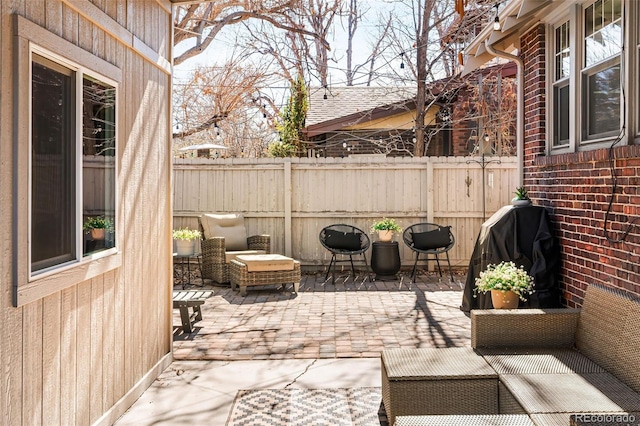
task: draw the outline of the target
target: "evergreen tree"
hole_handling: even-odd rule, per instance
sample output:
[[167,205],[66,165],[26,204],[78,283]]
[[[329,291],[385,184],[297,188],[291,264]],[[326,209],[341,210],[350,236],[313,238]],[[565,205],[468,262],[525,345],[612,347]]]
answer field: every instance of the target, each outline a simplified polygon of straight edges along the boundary
[[302,130],[304,128],[308,107],[308,97],[306,85],[301,74],[299,74],[295,82],[290,89],[291,93],[287,104],[280,113],[280,120],[276,127],[279,133],[282,144],[287,145],[293,145],[299,153],[303,151]]

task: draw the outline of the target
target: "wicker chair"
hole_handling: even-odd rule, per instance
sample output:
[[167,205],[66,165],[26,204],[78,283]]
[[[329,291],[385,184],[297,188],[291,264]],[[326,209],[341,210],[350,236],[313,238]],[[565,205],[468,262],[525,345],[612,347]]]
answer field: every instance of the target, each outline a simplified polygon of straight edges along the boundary
[[[339,224],[333,224],[322,229],[319,235],[319,239],[322,246],[329,250],[332,255],[330,263],[325,276],[325,282],[332,271],[332,283],[335,283],[335,265],[339,262],[350,262],[353,275],[355,280],[356,275],[353,260],[354,255],[362,255],[364,260],[365,268],[368,267],[365,251],[366,252],[370,246],[370,240],[366,233],[360,229],[351,225]],[[338,256],[348,256],[348,259],[338,259]]]
[[454,281],[448,252],[455,245],[455,238],[451,231],[450,226],[443,226],[431,223],[419,223],[406,228],[403,234],[403,241],[410,249],[416,253],[411,280],[412,283],[415,279],[417,265],[420,255],[424,253],[426,261],[433,260],[429,258],[430,254],[434,256],[437,263],[439,273],[441,277],[442,275],[439,259],[439,255],[444,253],[448,263],[451,281]]
[[270,254],[270,235],[259,235],[247,236],[243,214],[204,214],[199,219],[203,237],[201,242],[202,254],[202,279],[210,279],[218,283],[228,283],[230,279],[230,261],[238,255],[249,254]]

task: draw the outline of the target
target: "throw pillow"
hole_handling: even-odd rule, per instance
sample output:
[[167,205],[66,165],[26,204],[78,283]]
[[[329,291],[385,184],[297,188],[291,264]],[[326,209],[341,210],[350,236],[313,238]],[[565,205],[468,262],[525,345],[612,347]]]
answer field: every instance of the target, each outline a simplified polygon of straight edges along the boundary
[[361,246],[361,243],[359,234],[353,233],[345,233],[340,231],[332,230],[325,230],[325,243],[330,247],[336,249],[352,251],[360,250]]
[[449,231],[451,226],[445,226],[438,229],[430,231],[418,233],[412,233],[413,246],[420,250],[428,250],[440,248],[448,246],[450,242]]
[[201,220],[205,239],[216,237],[225,237],[225,251],[231,251],[248,250],[247,238],[247,234],[244,222],[244,218],[242,214],[203,214]]

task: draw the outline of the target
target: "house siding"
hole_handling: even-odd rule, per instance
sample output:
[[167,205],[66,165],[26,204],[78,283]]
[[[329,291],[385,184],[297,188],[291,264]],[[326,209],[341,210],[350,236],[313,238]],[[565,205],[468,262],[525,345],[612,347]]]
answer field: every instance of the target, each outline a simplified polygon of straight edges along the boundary
[[611,196],[613,182],[610,165],[608,149],[598,149],[589,151],[546,156],[545,151],[546,136],[545,45],[545,27],[540,24],[521,36],[521,57],[524,62],[524,182],[536,204],[543,205],[549,209],[560,245],[562,262],[560,281],[564,302],[569,307],[581,307],[586,287],[591,284],[598,283],[640,295],[640,238],[637,227],[633,222],[640,214],[640,146],[617,146],[610,151],[614,159],[611,164],[617,176],[617,190],[612,205],[612,212],[607,219],[606,214]]
[[[4,367],[0,371],[0,425],[65,425],[112,424],[171,361],[171,191],[170,100],[171,6],[164,0],[71,1],[67,0],[0,0],[0,165],[0,307],[0,321],[3,339],[0,354]],[[117,189],[119,200],[117,215],[121,264],[105,273],[67,285],[15,306],[15,287],[25,287],[17,271],[27,262],[15,239],[21,238],[27,212],[22,209],[26,195],[21,186],[28,171],[21,162],[28,142],[17,138],[27,125],[16,118],[22,113],[13,108],[24,103],[24,96],[18,96],[26,77],[14,75],[18,53],[15,33],[16,15],[117,67],[122,73],[118,88],[117,120],[118,144]],[[54,53],[66,56],[65,44]]]

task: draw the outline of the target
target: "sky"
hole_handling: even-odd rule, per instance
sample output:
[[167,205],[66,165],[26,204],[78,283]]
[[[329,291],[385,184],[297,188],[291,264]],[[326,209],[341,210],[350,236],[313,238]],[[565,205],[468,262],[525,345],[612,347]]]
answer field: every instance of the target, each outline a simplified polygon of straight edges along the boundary
[[[224,63],[225,59],[233,50],[237,33],[242,30],[242,25],[234,25],[223,29],[205,52],[175,67],[175,77],[178,82],[188,78],[191,72],[200,65],[212,65]],[[376,28],[377,16],[381,13],[385,15],[394,3],[387,0],[361,0],[360,10],[363,14],[362,20],[359,24],[354,43],[354,53],[353,64],[363,63],[367,58],[370,48],[371,41],[376,35]],[[337,19],[334,28],[334,34],[329,35],[329,41],[331,45],[333,56],[338,62],[330,62],[330,84],[340,86],[346,85],[346,51],[347,47],[346,40],[346,19],[343,27]],[[389,65],[399,68],[402,59],[398,59]],[[177,53],[184,50],[185,46],[176,46]],[[364,82],[361,75],[359,82]]]

